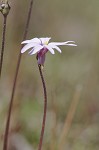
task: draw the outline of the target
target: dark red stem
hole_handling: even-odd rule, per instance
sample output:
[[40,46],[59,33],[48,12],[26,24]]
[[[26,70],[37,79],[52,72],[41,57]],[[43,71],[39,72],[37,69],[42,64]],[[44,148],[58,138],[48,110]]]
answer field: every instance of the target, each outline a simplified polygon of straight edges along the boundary
[[47,106],[47,94],[46,87],[43,75],[41,65],[38,65],[39,70],[42,82],[44,93],[44,112],[43,117],[42,126],[40,138],[39,143],[38,150],[41,150],[42,148],[42,144],[44,135],[45,127],[46,118]]

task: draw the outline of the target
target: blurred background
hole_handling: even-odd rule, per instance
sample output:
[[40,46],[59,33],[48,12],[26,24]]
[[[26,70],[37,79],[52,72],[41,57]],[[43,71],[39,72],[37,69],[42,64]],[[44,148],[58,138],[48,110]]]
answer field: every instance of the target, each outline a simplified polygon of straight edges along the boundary
[[[51,41],[55,41],[59,42],[70,40],[76,41],[77,47],[61,46],[62,54],[57,52],[54,56],[49,53],[47,55],[45,65],[43,71],[45,77],[48,96],[48,105],[46,125],[43,146],[43,150],[98,150],[99,148],[99,0],[88,0],[84,1],[80,0],[42,0],[34,0],[34,3],[31,20],[27,40],[36,37],[52,37]],[[11,124],[9,136],[9,150],[37,150],[41,128],[43,113],[43,91],[38,69],[35,55],[31,56],[29,56],[27,52],[23,54],[19,72],[16,92],[15,93],[13,111],[11,119]],[[23,0],[19,1],[15,0],[9,0],[11,8],[7,21],[6,43],[4,56],[4,60],[2,74],[2,78],[0,82],[0,149],[2,148],[3,138],[8,107],[10,100],[14,76],[22,39],[30,0]],[[2,31],[3,17],[1,13],[0,18],[0,39],[2,39]]]

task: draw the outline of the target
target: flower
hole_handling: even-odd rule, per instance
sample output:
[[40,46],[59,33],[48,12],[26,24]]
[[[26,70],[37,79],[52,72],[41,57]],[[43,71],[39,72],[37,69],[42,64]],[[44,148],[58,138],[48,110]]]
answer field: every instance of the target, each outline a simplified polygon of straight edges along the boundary
[[45,61],[45,55],[49,50],[51,54],[55,54],[54,49],[55,49],[59,52],[61,53],[62,52],[60,48],[58,46],[64,45],[73,46],[77,46],[74,41],[58,42],[50,42],[49,44],[49,40],[52,38],[47,37],[45,38],[34,38],[30,40],[26,40],[21,43],[21,44],[25,44],[21,50],[21,53],[23,53],[28,50],[31,49],[29,52],[30,55],[36,54],[37,52],[37,56],[38,64],[43,66]]

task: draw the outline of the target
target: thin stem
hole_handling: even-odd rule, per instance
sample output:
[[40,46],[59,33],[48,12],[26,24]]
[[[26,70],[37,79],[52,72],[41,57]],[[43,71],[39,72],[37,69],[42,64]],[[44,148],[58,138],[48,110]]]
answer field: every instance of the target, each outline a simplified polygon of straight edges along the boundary
[[0,63],[0,78],[1,76],[2,67],[3,61],[3,57],[4,53],[5,41],[6,27],[7,16],[3,16],[4,19],[3,26],[2,41],[2,46],[1,50]]
[[[3,150],[7,150],[8,142],[8,137],[10,122],[11,114],[13,105],[15,90],[16,88],[17,78],[19,70],[21,59],[21,51],[19,54],[17,65],[14,79],[13,84],[12,92],[10,101],[8,113],[6,125],[5,133],[4,137],[4,141]],[[27,35],[30,21],[32,10],[33,4],[33,0],[31,0],[30,3],[29,11],[28,14],[26,24],[25,31],[23,36],[23,40],[25,40]]]
[[43,117],[42,126],[40,138],[39,143],[38,150],[41,150],[42,146],[43,139],[44,135],[45,127],[46,118],[47,106],[47,94],[46,87],[43,75],[41,65],[38,65],[39,70],[42,82],[44,93],[44,112]]

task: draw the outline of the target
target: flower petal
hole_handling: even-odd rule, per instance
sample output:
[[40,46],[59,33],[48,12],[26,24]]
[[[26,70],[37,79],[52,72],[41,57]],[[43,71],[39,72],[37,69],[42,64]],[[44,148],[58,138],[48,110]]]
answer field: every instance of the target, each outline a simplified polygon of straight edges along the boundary
[[36,43],[40,43],[40,40],[38,38],[34,38],[30,40],[26,40],[21,43],[21,44],[25,44],[33,42]]
[[76,44],[72,44],[76,42],[74,41],[66,41],[66,43],[65,41],[66,45],[71,46],[78,46]]
[[49,46],[52,45],[50,46],[54,45],[58,46],[61,45],[59,46],[64,45],[77,46],[76,44],[71,44],[76,42],[72,41],[67,41],[65,42],[52,42],[48,44]]
[[65,43],[67,44],[68,43],[75,43],[75,41],[66,41]]
[[57,50],[57,51],[61,53],[62,52],[61,49],[57,46],[52,44],[52,46],[49,42],[50,46],[51,47]]
[[31,40],[26,40],[22,42],[21,43],[21,44],[25,44],[30,43]]
[[39,45],[38,44],[35,48],[34,46],[33,52],[30,54],[32,55],[38,52],[42,49],[43,49],[43,46]]
[[55,54],[54,50],[50,47],[52,46],[46,45],[43,46],[45,47],[53,54]]
[[48,44],[49,46],[51,45],[55,46],[53,45],[66,45],[66,42],[52,42]]
[[32,43],[28,43],[30,44],[26,44],[21,50],[21,53],[23,53],[29,49],[35,46],[35,45],[32,44]]
[[67,44],[65,45],[72,46],[78,46],[75,44]]

